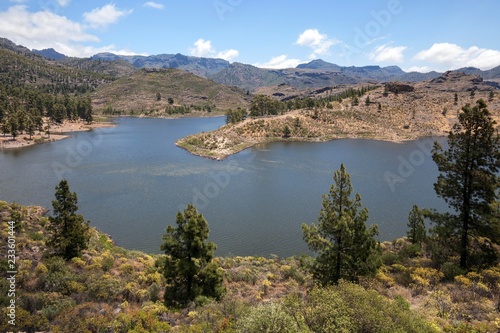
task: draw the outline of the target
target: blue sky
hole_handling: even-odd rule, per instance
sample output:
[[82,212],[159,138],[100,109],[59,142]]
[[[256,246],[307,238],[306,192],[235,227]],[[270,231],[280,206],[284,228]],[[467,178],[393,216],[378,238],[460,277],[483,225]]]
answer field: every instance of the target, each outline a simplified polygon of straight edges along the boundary
[[30,48],[51,48],[70,56],[87,57],[100,52],[147,55],[180,53],[188,55],[223,58],[232,62],[241,62],[269,68],[286,68],[315,59],[321,59],[344,66],[378,65],[382,66],[397,65],[406,70],[430,71],[435,70],[441,71],[469,66],[487,69],[500,65],[500,21],[498,17],[500,1],[496,0],[419,0],[367,0],[349,1],[329,0],[289,1],[233,0],[159,0],[151,1],[113,0],[0,0],[0,36]]

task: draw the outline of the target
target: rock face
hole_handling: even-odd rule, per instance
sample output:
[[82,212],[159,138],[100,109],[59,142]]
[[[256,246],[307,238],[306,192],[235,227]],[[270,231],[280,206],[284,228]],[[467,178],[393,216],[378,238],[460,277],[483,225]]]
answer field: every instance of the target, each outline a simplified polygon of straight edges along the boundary
[[386,84],[386,86],[388,91],[394,93],[412,92],[414,91],[414,87],[411,85],[399,82],[390,82]]
[[463,72],[457,71],[447,71],[438,77],[429,81],[426,87],[434,89],[441,91],[463,91],[478,90],[482,91],[491,89],[491,86],[484,84],[482,77],[476,74],[467,74]]
[[437,84],[451,82],[449,83],[457,82],[461,82],[468,81],[474,84],[477,84],[483,82],[483,80],[479,75],[473,74],[466,74],[463,72],[451,71],[447,71],[437,78],[431,80],[430,83],[433,84]]

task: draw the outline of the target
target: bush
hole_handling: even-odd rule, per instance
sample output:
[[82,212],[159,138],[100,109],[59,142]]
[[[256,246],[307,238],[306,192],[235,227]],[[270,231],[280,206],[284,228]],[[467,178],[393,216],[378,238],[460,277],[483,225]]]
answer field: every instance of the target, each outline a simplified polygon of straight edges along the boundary
[[313,289],[309,295],[307,306],[304,311],[304,317],[307,327],[313,332],[330,332],[334,333],[339,332],[350,332],[357,331],[356,323],[355,323],[352,309],[348,307],[346,303],[339,294],[337,290],[339,288],[333,288],[331,289]]
[[446,262],[442,265],[441,270],[442,274],[443,272],[443,279],[446,281],[453,281],[456,276],[463,275],[467,272],[466,271],[460,268],[460,267],[457,263],[451,262]]
[[48,291],[59,292],[68,296],[71,292],[67,282],[74,280],[77,280],[77,276],[70,271],[64,260],[60,257],[51,257],[45,260],[44,264],[39,264],[35,270],[44,270],[42,265],[44,265],[47,270],[46,273],[39,277],[39,281],[44,291]]
[[421,249],[419,244],[409,244],[411,245],[404,246],[398,253],[399,258],[402,260],[413,258],[420,256],[421,250]]
[[286,333],[303,332],[299,327],[297,323],[292,316],[291,316],[284,310],[282,305],[278,303],[270,303],[268,304],[260,305],[251,309],[247,314],[238,320],[236,332],[247,333],[282,333],[280,332]]
[[412,332],[418,333],[427,332],[436,332],[436,330],[432,325],[410,311],[402,309],[401,305],[384,297],[373,290],[366,290],[361,286],[351,283],[341,282],[338,286],[338,293],[346,304],[353,312],[353,318],[357,328],[355,331],[362,332]]

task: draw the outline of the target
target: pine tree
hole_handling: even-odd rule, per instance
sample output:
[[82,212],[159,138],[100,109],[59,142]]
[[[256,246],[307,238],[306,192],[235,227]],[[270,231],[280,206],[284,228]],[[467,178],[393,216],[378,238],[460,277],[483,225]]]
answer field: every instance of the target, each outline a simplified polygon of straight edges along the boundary
[[340,169],[335,172],[333,178],[334,182],[328,194],[323,196],[323,204],[318,221],[318,225],[312,224],[308,226],[304,223],[302,227],[305,240],[311,250],[318,253],[314,267],[314,277],[323,285],[336,284],[342,279],[353,281],[357,281],[359,276],[374,274],[380,266],[380,246],[374,237],[379,233],[376,225],[367,228],[366,223],[368,216],[367,208],[361,208],[361,198],[358,193],[351,199],[352,187],[349,175],[342,164]]
[[426,229],[423,214],[415,204],[409,214],[407,227],[408,225],[409,229],[407,232],[407,237],[409,241],[413,244],[421,244],[425,240],[426,234]]
[[288,125],[285,125],[283,131],[283,137],[285,138],[289,138],[291,135],[291,131]]
[[164,297],[166,305],[173,306],[183,306],[201,296],[219,300],[225,291],[222,285],[223,279],[223,272],[219,265],[212,260],[216,246],[213,242],[206,242],[209,234],[208,224],[205,219],[192,204],[189,204],[183,213],[178,212],[176,218],[177,227],[168,226],[163,237],[164,242],[160,250],[165,251],[164,274],[167,284]]
[[455,213],[438,213],[434,210],[430,212],[429,216],[435,225],[432,231],[440,245],[451,253],[460,256],[460,268],[468,269],[476,265],[490,264],[496,261],[497,255],[491,243],[500,243],[500,227],[497,216],[497,211],[493,209],[498,199],[499,179],[497,175],[500,168],[500,140],[494,129],[495,122],[491,118],[487,106],[483,100],[478,100],[474,108],[467,104],[459,115],[459,121],[448,135],[448,143],[449,147],[446,151],[436,142],[433,151],[433,159],[437,165],[440,173],[434,187],[437,195],[445,200]]
[[56,188],[56,200],[52,201],[53,211],[53,215],[49,217],[49,224],[48,229],[50,233],[50,237],[48,245],[55,249],[56,253],[67,260],[80,256],[82,250],[87,249],[90,237],[88,221],[85,221],[82,215],[75,213],[78,209],[77,202],[77,194],[70,192],[69,186],[67,180],[61,180],[59,184]]

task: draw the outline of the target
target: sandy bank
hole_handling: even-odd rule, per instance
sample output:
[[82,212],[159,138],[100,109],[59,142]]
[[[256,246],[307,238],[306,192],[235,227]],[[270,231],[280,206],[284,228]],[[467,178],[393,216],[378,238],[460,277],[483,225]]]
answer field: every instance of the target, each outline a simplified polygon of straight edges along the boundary
[[84,121],[79,121],[71,122],[67,121],[62,124],[56,125],[51,125],[50,131],[50,135],[36,132],[30,139],[28,134],[25,133],[19,134],[15,140],[10,136],[0,136],[0,148],[10,149],[26,147],[37,144],[61,140],[68,137],[68,133],[75,132],[86,131],[97,128],[107,128],[116,126],[115,124],[107,122],[101,122],[88,124]]

